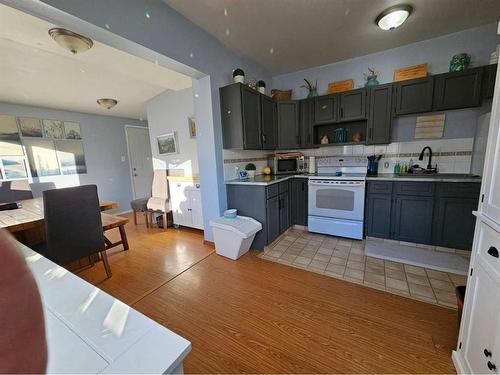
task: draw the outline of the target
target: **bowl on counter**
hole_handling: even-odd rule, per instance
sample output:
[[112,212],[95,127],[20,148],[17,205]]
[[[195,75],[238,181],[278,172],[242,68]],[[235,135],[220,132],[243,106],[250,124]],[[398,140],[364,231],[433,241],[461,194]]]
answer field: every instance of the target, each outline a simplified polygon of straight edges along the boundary
[[224,215],[223,216],[228,219],[233,219],[237,217],[237,209],[229,209],[224,211]]

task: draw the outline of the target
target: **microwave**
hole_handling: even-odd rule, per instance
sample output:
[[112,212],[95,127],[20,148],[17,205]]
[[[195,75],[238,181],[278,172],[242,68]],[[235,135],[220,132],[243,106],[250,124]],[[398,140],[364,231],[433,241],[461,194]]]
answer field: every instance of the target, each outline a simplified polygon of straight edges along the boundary
[[306,172],[307,168],[304,156],[293,156],[279,155],[275,155],[269,159],[269,163],[272,169],[273,174],[277,175],[282,174],[287,174],[302,173]]

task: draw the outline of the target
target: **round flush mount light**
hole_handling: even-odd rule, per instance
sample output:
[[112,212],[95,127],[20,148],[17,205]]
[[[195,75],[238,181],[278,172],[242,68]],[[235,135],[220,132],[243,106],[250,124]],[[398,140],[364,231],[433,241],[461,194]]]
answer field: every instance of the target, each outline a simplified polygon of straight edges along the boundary
[[97,103],[102,107],[109,110],[116,106],[118,102],[116,99],[108,98],[102,98],[97,100]]
[[72,53],[75,54],[87,51],[93,46],[93,41],[89,38],[66,29],[60,28],[51,28],[48,32],[52,39],[62,47],[68,50]]
[[412,6],[408,5],[397,5],[387,9],[378,15],[375,22],[382,30],[393,30],[398,27],[402,25],[410,15],[413,10]]

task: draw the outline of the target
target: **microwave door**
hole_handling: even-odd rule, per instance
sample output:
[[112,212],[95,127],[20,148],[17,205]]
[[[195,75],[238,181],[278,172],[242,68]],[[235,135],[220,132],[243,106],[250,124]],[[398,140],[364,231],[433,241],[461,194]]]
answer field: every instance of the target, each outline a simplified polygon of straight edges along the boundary
[[277,172],[280,173],[294,172],[297,171],[297,159],[293,158],[294,159],[290,158],[291,159],[278,159],[277,162]]

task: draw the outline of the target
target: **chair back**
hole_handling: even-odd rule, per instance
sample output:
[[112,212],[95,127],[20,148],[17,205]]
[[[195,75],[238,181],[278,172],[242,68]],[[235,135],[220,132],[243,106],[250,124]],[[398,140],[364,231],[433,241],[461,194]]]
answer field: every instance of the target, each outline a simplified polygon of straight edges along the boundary
[[43,191],[45,229],[47,254],[42,254],[56,263],[63,265],[106,249],[102,225],[97,189],[96,185],[85,185],[83,186]]
[[10,181],[0,182],[0,203],[5,203],[29,199],[33,199],[33,196],[28,180],[16,180],[14,181]]
[[152,187],[152,197],[157,198],[165,199],[169,199],[168,185],[167,178],[167,170],[162,170],[158,169],[154,171]]

